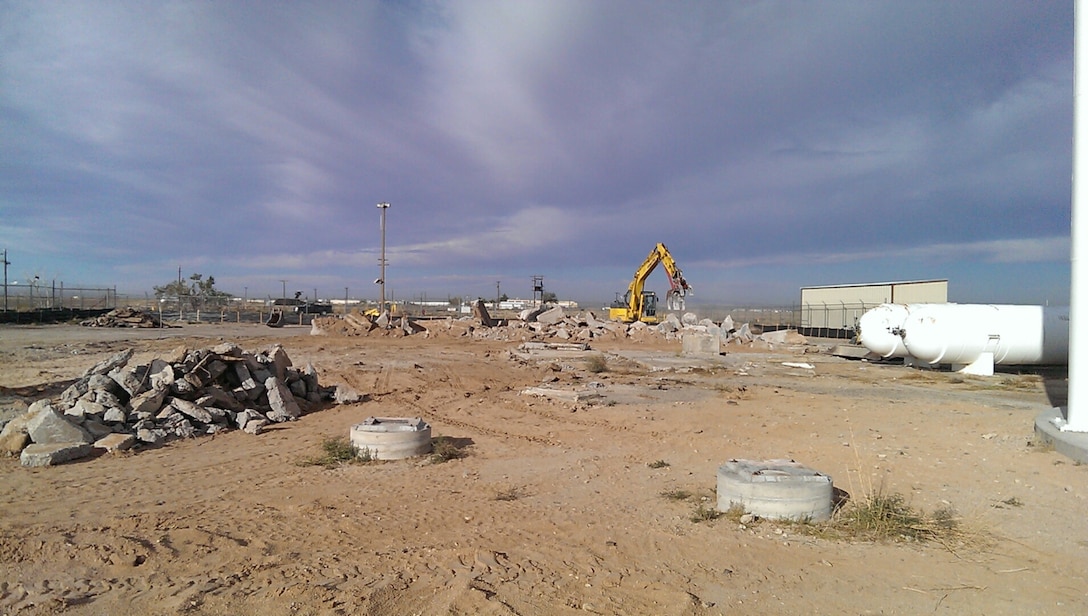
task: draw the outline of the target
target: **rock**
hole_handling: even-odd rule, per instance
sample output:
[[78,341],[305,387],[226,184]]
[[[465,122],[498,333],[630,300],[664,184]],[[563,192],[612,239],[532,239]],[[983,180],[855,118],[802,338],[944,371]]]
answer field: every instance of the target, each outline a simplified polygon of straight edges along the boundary
[[562,306],[554,306],[543,311],[536,315],[536,321],[548,325],[554,325],[563,320],[565,315]]
[[758,337],[764,341],[773,344],[803,344],[807,343],[807,339],[796,331],[787,329],[788,330],[780,330],[772,332],[764,332]]
[[36,444],[79,443],[89,443],[94,440],[90,434],[81,427],[69,421],[52,407],[48,406],[32,418],[27,425],[27,431],[32,441]]
[[305,398],[307,393],[305,384],[301,379],[288,382],[288,387],[294,397],[299,398]]
[[265,426],[267,426],[269,422],[265,419],[251,419],[247,421],[242,429],[243,432],[250,434],[257,435],[263,432]]
[[101,417],[105,414],[107,407],[97,402],[81,399],[71,407],[65,411],[64,415],[81,419],[88,415]]
[[473,314],[476,319],[480,321],[481,325],[489,328],[495,326],[495,322],[490,315],[482,299],[472,303]]
[[89,456],[93,451],[93,447],[87,442],[62,442],[47,444],[32,444],[23,449],[20,456],[20,461],[23,466],[33,467],[50,466]]
[[30,443],[30,437],[26,427],[29,422],[45,405],[38,403],[44,401],[40,401],[31,405],[31,410],[24,414],[18,416],[9,421],[0,432],[0,452],[10,455],[18,455],[26,445]]
[[274,377],[270,377],[263,383],[267,391],[270,410],[266,415],[269,420],[276,422],[283,422],[297,419],[301,414],[301,410],[288,389],[280,380]]
[[220,356],[233,357],[237,358],[242,356],[243,352],[242,348],[236,344],[231,342],[225,342],[211,348],[210,351],[214,354]]
[[141,392],[143,384],[143,380],[135,368],[123,370],[116,370],[110,373],[110,377],[124,390],[127,395],[126,401]]
[[138,395],[129,402],[133,413],[157,413],[162,407],[164,401],[169,391],[169,385],[159,388],[155,388],[142,393]]
[[198,422],[207,424],[213,422],[213,417],[206,409],[184,399],[172,398],[169,403],[169,406],[189,418]]
[[686,326],[695,325],[698,321],[698,317],[695,313],[689,312],[685,312],[681,318],[681,323]]
[[95,374],[88,377],[88,390],[98,392],[107,392],[119,398],[124,397],[127,399],[129,395],[121,385],[116,380],[109,376],[101,374]]
[[666,317],[657,327],[663,333],[670,333],[678,331],[682,328],[682,324],[675,314],[670,313]]
[[352,404],[360,402],[364,399],[364,396],[348,386],[344,385],[339,385],[335,387],[334,400],[337,404]]
[[96,419],[87,419],[82,426],[92,437],[93,441],[99,439],[109,434],[113,433],[113,429]]
[[287,369],[292,366],[291,361],[282,346],[276,345],[266,354],[271,358],[274,369],[274,375],[281,381],[286,382],[287,378]]
[[722,331],[723,336],[731,333],[734,329],[734,324],[731,315],[725,317],[720,325],[721,333]]
[[93,446],[98,449],[103,449],[109,452],[122,451],[129,449],[135,444],[136,440],[135,436],[131,434],[118,434],[114,433],[103,437],[96,441]]
[[117,368],[124,366],[131,358],[134,352],[134,349],[126,349],[95,365],[85,371],[82,378],[88,378],[93,375],[105,375]]
[[244,410],[244,406],[233,394],[229,393],[217,385],[204,387],[201,391],[202,395],[195,400],[195,403],[202,407],[215,406],[222,407],[229,410],[236,411]]
[[105,407],[119,406],[123,406],[124,404],[118,396],[106,391],[96,391],[94,398],[94,402]]
[[151,389],[159,390],[168,388],[173,384],[175,377],[173,368],[171,364],[161,359],[156,359],[152,361],[149,370],[149,374]]
[[159,445],[165,441],[166,433],[164,430],[151,428],[142,428],[136,431],[135,437],[138,441],[152,445]]
[[117,424],[127,422],[127,416],[124,410],[118,407],[111,407],[106,410],[102,417],[102,421],[108,424],[110,423]]
[[0,435],[0,453],[11,456],[19,455],[24,448],[31,443],[30,437],[25,430],[21,430],[9,432],[6,431],[7,427],[11,425],[11,421],[5,428],[5,432]]
[[685,332],[682,336],[682,355],[716,355],[720,354],[720,337],[713,334],[698,332]]

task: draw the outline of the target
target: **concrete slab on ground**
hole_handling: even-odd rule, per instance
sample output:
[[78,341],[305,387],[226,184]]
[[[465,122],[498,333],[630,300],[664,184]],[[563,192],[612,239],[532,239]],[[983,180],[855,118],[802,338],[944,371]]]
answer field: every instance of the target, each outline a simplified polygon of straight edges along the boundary
[[1088,433],[1082,432],[1069,432],[1060,430],[1055,423],[1055,419],[1065,420],[1065,408],[1055,407],[1038,415],[1035,420],[1035,435],[1044,442],[1052,445],[1057,452],[1081,463],[1088,463]]

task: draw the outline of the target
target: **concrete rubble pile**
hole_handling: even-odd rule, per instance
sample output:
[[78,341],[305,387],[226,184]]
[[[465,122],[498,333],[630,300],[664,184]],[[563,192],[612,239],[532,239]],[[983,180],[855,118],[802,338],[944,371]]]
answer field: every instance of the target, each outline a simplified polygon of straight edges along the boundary
[[120,327],[143,328],[160,328],[164,326],[156,316],[132,307],[115,308],[107,313],[94,318],[81,321],[79,325],[89,327]]
[[747,323],[736,329],[730,316],[720,323],[707,319],[700,319],[693,313],[686,313],[680,318],[671,313],[655,326],[638,321],[628,324],[600,318],[591,310],[568,315],[561,306],[549,306],[521,311],[516,319],[496,319],[478,302],[471,317],[436,319],[412,319],[408,317],[391,317],[386,314],[373,317],[354,311],[346,315],[328,316],[313,318],[311,335],[364,336],[378,335],[397,336],[451,337],[501,341],[556,341],[589,342],[595,340],[649,340],[653,339],[680,340],[685,334],[704,333],[719,338],[722,344],[755,345],[805,344],[805,338],[793,330],[761,333]]
[[0,433],[0,451],[20,456],[23,466],[46,466],[90,455],[96,449],[110,451],[127,449],[137,445],[157,445],[172,439],[197,437],[234,429],[257,435],[269,424],[295,420],[334,396],[341,401],[337,388],[322,388],[312,364],[302,369],[294,368],[285,350],[277,345],[264,352],[245,352],[234,343],[224,343],[209,349],[191,351],[182,347],[145,365],[128,366],[134,351],[125,350],[90,368],[55,401],[45,399],[34,402],[25,414],[10,421]]

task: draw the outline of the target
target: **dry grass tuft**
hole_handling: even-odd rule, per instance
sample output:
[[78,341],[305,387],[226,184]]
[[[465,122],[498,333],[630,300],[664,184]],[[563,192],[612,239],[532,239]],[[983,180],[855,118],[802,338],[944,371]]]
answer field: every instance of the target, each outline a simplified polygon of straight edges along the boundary
[[493,500],[507,502],[514,501],[529,495],[529,494],[525,488],[521,486],[511,486],[500,490],[494,496]]
[[296,464],[300,466],[322,466],[326,468],[331,468],[347,464],[371,461],[373,459],[369,450],[360,450],[346,438],[326,438],[321,445],[322,451],[321,455],[304,458]]
[[662,497],[669,500],[680,501],[687,500],[693,496],[692,492],[682,489],[672,489],[661,492]]
[[436,464],[466,457],[467,453],[462,448],[457,446],[456,442],[452,438],[439,436],[432,439],[432,452],[429,458],[430,462]]
[[608,363],[606,357],[602,354],[595,354],[597,355],[592,355],[586,358],[585,364],[587,372],[596,373],[600,373],[607,372],[609,369]]
[[701,502],[694,510],[690,518],[693,523],[698,523],[716,520],[724,514],[717,510],[713,503],[709,504]]

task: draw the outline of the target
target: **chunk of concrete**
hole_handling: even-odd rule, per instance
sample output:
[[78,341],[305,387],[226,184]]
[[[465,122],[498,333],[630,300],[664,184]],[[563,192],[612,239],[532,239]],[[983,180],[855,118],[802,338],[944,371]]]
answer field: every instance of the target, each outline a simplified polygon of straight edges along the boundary
[[682,354],[691,356],[708,355],[720,355],[720,337],[714,334],[699,332],[685,332],[682,336]]
[[359,393],[349,386],[343,385],[339,385],[335,387],[334,400],[337,404],[352,404],[360,402],[364,400],[365,396]]
[[122,367],[130,360],[134,353],[134,349],[128,349],[117,353],[109,358],[100,362],[89,368],[83,373],[83,378],[87,378],[93,375],[105,375],[117,368]]
[[64,415],[55,410],[52,406],[48,406],[32,418],[27,425],[27,431],[32,441],[36,444],[79,443],[91,443],[94,439],[85,429],[67,420]]
[[267,391],[270,410],[266,415],[271,421],[280,422],[295,420],[301,415],[301,410],[290,391],[283,383],[273,376],[266,380],[264,385]]
[[156,413],[160,410],[169,391],[169,385],[165,385],[160,388],[153,388],[138,395],[130,401],[133,413]]
[[293,365],[282,345],[275,345],[268,353],[272,361],[275,376],[281,381],[287,381],[287,369]]
[[565,315],[563,308],[560,306],[554,306],[543,311],[536,316],[536,321],[548,325],[553,325],[559,323],[564,319]]
[[495,323],[484,304],[483,300],[478,300],[472,304],[473,312],[474,317],[479,320],[484,327],[493,327]]
[[180,413],[192,419],[201,423],[213,423],[213,416],[204,408],[186,400],[178,398],[173,398],[169,403],[171,407],[175,409]]
[[135,436],[131,434],[112,433],[101,438],[94,443],[94,447],[98,449],[103,449],[109,452],[122,451],[129,449],[135,444],[136,440]]
[[81,442],[41,444],[32,444],[23,449],[20,456],[20,461],[23,466],[33,467],[50,466],[89,456],[93,452],[93,448],[89,443]]

